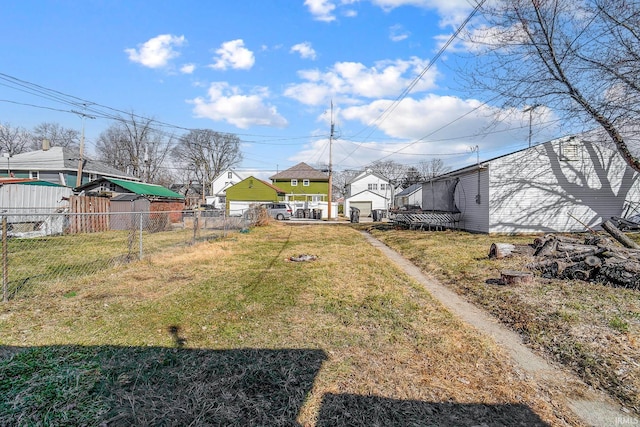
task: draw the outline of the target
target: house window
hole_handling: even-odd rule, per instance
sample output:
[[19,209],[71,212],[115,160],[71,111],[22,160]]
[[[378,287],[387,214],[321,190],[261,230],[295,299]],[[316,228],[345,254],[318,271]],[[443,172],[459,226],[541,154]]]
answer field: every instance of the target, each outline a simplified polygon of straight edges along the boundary
[[39,179],[39,172],[37,171],[30,171],[29,176],[32,179]]
[[579,159],[579,146],[576,144],[563,144],[562,149],[562,159],[568,161],[575,161]]
[[377,191],[377,183],[372,183],[368,184],[368,190],[373,191]]
[[381,185],[380,183],[380,189],[381,191],[385,191],[387,188],[387,184],[382,183]]
[[232,179],[233,178],[233,174],[232,172],[228,172],[228,179]]
[[296,179],[291,179],[291,186],[294,187],[292,186],[297,186],[298,184],[298,180]]
[[304,179],[303,182],[303,186],[309,186],[310,184],[310,183],[309,179]]

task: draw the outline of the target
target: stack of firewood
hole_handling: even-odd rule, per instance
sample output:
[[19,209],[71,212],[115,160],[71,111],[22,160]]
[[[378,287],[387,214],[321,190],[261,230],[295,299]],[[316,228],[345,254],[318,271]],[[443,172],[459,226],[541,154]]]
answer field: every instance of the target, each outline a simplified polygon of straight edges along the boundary
[[583,239],[552,234],[537,238],[529,248],[514,246],[510,247],[497,244],[492,245],[489,256],[498,258],[502,255],[507,256],[511,253],[524,254],[532,250],[535,261],[527,264],[527,268],[540,273],[544,278],[575,279],[635,289],[640,289],[640,247],[627,237],[609,221],[605,221],[602,225],[603,230],[607,231],[611,237],[605,235],[595,234]]

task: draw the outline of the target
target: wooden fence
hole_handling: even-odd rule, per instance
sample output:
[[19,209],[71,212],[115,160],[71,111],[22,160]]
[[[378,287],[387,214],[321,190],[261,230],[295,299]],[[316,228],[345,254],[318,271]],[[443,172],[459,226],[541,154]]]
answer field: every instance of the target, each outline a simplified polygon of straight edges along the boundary
[[108,198],[100,197],[78,196],[71,196],[69,199],[69,205],[70,209],[68,233],[72,234],[81,233],[89,233],[107,231],[110,229],[109,221],[110,201]]

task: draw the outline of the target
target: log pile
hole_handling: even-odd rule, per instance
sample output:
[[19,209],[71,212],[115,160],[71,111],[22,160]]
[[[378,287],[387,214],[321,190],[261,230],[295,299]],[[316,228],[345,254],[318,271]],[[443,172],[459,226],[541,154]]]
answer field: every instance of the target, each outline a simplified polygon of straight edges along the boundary
[[[535,239],[532,246],[534,250],[534,261],[526,265],[528,269],[539,272],[544,278],[575,279],[640,290],[640,250],[637,244],[627,238],[624,234],[618,235],[619,231],[610,221],[606,221],[602,228],[610,234],[613,239],[608,236],[595,234],[583,239],[551,234]],[[491,254],[495,256],[496,248],[492,246]]]
[[575,279],[640,290],[640,246],[630,239],[615,226],[611,221],[604,221],[601,228],[610,235],[594,234],[582,239],[555,234],[549,234],[535,239],[532,245],[514,245],[506,243],[493,243],[489,251],[489,258],[505,258],[516,254],[523,255],[532,255],[534,261],[526,265],[527,269],[539,272],[543,277],[557,279]]

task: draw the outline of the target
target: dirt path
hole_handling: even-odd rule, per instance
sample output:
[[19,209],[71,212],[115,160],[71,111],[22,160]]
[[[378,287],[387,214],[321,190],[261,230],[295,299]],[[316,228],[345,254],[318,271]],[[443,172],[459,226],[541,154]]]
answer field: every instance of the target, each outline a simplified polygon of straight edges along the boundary
[[588,425],[608,427],[618,425],[640,425],[640,419],[621,411],[621,407],[603,393],[597,392],[590,388],[571,373],[559,366],[552,365],[544,359],[536,354],[523,343],[519,335],[504,326],[485,312],[427,276],[418,268],[399,254],[366,232],[362,232],[363,236],[375,247],[381,251],[406,273],[421,284],[452,313],[482,333],[489,336],[508,353],[518,370],[539,383],[552,387],[563,384],[572,384],[572,388],[577,391],[575,396],[565,396],[568,402],[568,406]]

